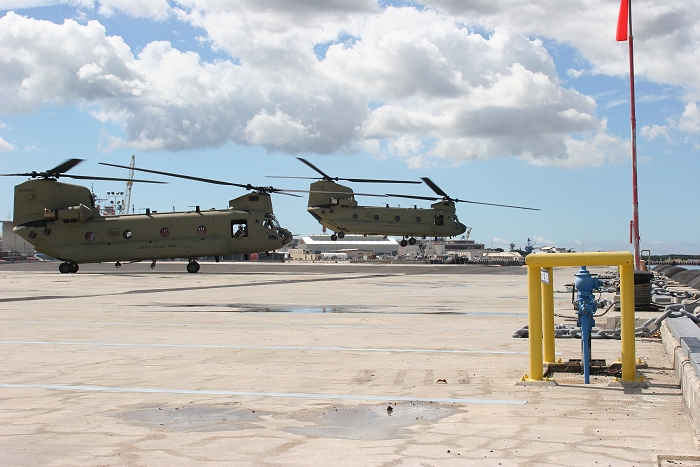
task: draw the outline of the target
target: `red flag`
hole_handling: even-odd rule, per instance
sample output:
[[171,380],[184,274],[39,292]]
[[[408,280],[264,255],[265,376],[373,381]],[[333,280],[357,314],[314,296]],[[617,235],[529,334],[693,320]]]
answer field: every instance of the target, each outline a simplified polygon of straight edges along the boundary
[[617,26],[616,37],[616,41],[628,41],[628,31],[629,13],[628,9],[629,7],[628,0],[621,0]]

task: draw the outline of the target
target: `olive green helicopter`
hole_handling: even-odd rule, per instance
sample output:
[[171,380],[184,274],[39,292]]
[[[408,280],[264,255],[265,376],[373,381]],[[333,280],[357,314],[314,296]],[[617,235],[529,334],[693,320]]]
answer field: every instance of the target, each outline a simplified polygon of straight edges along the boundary
[[[30,243],[40,252],[63,261],[59,266],[60,273],[76,273],[80,263],[114,262],[117,268],[123,263],[150,260],[153,269],[158,259],[177,258],[188,258],[186,269],[189,273],[197,273],[201,267],[195,259],[212,255],[217,261],[224,255],[267,252],[281,248],[292,241],[292,234],[280,226],[273,212],[270,192],[298,196],[273,187],[264,187],[226,182],[112,164],[106,165],[246,189],[249,193],[229,201],[228,209],[195,210],[182,212],[158,212],[147,209],[145,214],[133,214],[102,216],[95,204],[95,200],[89,188],[57,181],[61,177],[88,180],[107,180],[126,181],[130,179],[71,175],[65,173],[80,163],[82,159],[71,159],[48,171],[0,175],[5,176],[27,176],[31,179],[15,186],[14,201],[13,231]],[[133,180],[134,182],[165,183],[151,180]]]
[[383,196],[434,201],[429,208],[421,208],[416,206],[412,208],[371,206],[361,206],[355,199],[355,194],[351,188],[337,183],[341,180],[355,182],[421,184],[420,181],[366,179],[331,177],[310,162],[302,158],[297,158],[322,176],[321,178],[299,177],[273,177],[277,178],[298,178],[319,180],[310,184],[307,210],[319,223],[334,232],[331,236],[332,240],[342,239],[346,234],[401,236],[400,246],[415,245],[417,237],[451,238],[463,234],[468,228],[458,220],[455,203],[467,203],[530,210],[540,210],[535,208],[463,200],[451,197],[428,178],[421,178],[439,197],[395,194],[387,194]]

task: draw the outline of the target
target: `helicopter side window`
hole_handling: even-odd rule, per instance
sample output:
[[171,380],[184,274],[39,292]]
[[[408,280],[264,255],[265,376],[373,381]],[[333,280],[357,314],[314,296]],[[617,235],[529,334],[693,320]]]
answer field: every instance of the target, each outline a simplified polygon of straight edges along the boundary
[[337,198],[330,198],[330,204],[331,206],[335,206],[339,204],[339,199]]
[[238,220],[231,220],[232,232],[232,237],[237,238],[248,237],[248,228],[246,219],[242,219]]
[[437,226],[443,226],[444,224],[444,216],[442,215],[436,215],[435,218],[434,224]]

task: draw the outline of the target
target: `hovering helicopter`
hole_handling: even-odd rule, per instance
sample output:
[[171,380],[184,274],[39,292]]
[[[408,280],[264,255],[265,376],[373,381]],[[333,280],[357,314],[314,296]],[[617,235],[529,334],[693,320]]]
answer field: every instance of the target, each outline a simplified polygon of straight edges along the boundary
[[540,210],[535,208],[469,201],[449,197],[444,191],[428,178],[421,178],[439,197],[388,194],[384,196],[434,201],[429,208],[406,208],[394,207],[360,206],[354,198],[355,194],[349,187],[335,183],[340,180],[355,182],[398,183],[422,183],[417,181],[362,179],[352,179],[331,177],[310,162],[302,158],[297,158],[321,175],[321,179],[311,184],[307,211],[325,227],[335,232],[330,236],[332,240],[342,239],[347,234],[381,235],[401,236],[400,246],[414,245],[417,241],[415,237],[439,237],[448,238],[463,234],[468,228],[459,221],[456,212],[455,203],[461,202],[528,210]]
[[[280,226],[273,213],[270,192],[283,192],[273,188],[214,181],[179,175],[150,171],[154,173],[244,188],[252,192],[229,201],[229,209],[201,211],[198,206],[194,211],[160,213],[147,209],[145,214],[131,214],[103,217],[99,213],[89,188],[57,181],[61,177],[77,179],[128,181],[128,179],[69,175],[64,174],[80,163],[82,159],[72,159],[44,172],[32,172],[20,174],[0,174],[4,176],[27,176],[31,178],[15,187],[13,231],[30,243],[39,251],[63,261],[59,266],[60,273],[76,273],[80,263],[115,262],[115,267],[120,267],[122,262],[134,262],[151,259],[151,269],[156,266],[156,260],[168,258],[188,258],[187,272],[197,273],[201,267],[194,258],[213,255],[218,262],[221,255],[243,254],[275,250],[291,242],[293,234]],[[133,180],[134,182],[163,183],[155,181]]]

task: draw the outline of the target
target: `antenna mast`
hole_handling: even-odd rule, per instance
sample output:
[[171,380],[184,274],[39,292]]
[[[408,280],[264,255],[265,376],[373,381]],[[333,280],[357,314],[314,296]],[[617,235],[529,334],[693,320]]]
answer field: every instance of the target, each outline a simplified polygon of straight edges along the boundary
[[135,163],[135,155],[132,154],[130,166],[129,165],[128,179],[126,183],[126,191],[125,195],[124,204],[125,213],[128,214],[131,207],[131,197],[133,184]]

